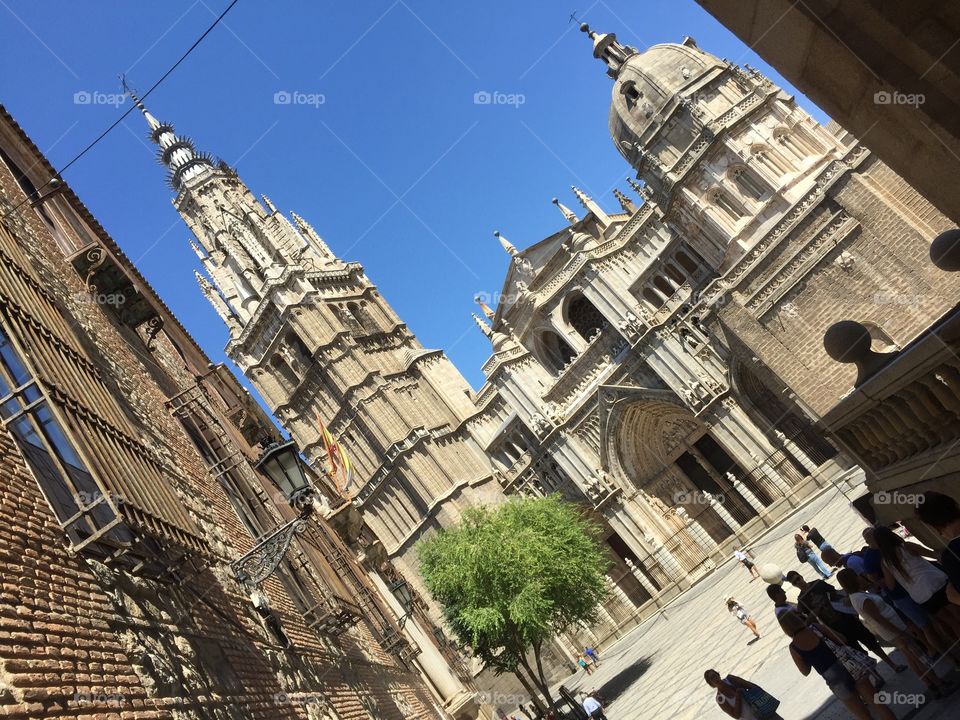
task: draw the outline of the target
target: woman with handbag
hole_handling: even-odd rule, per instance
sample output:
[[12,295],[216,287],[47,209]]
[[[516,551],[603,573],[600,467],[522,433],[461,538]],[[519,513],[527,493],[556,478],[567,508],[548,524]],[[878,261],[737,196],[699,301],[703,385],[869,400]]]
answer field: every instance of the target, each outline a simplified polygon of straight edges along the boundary
[[786,634],[791,638],[790,649],[791,656],[800,672],[806,676],[813,670],[820,674],[832,692],[858,720],[869,720],[873,717],[883,720],[896,720],[896,716],[886,705],[878,702],[875,689],[870,680],[870,659],[863,653],[845,646],[843,638],[826,627],[808,622],[796,613],[788,612],[780,616],[780,624]]
[[721,709],[733,718],[740,720],[783,720],[777,712],[780,702],[756,684],[733,675],[722,678],[716,670],[710,669],[703,674],[707,684],[716,689],[716,700]]

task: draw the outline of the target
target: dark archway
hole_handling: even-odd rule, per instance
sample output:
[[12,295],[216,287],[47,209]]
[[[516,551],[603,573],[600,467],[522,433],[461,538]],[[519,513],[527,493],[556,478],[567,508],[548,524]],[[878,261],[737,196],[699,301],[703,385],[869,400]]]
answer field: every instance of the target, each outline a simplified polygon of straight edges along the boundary
[[545,367],[555,375],[559,374],[566,365],[575,358],[576,354],[570,345],[557,333],[551,330],[545,330],[539,335],[538,342],[541,360]]
[[608,325],[605,318],[589,299],[578,291],[568,302],[567,309],[567,316],[570,324],[587,343]]

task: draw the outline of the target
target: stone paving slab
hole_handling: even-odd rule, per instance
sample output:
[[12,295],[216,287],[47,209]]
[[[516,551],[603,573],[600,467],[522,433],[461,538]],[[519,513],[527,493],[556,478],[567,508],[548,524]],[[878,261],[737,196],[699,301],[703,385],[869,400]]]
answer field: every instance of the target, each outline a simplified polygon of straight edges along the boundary
[[[563,683],[573,690],[603,689],[610,702],[607,715],[610,720],[728,718],[715,704],[714,691],[705,684],[702,673],[711,666],[723,674],[732,673],[756,682],[782,701],[780,712],[785,720],[850,718],[849,713],[832,695],[820,676],[814,673],[804,678],[796,668],[787,649],[789,641],[776,623],[764,580],[751,580],[746,570],[730,559],[655,616],[601,651],[601,662],[591,677],[581,671]],[[785,571],[797,568],[808,580],[817,577],[813,568],[796,560],[792,538],[801,524],[815,525],[839,551],[861,548],[864,523],[837,489],[831,487],[770,529],[751,546],[759,564],[774,562]],[[928,720],[960,717],[960,694],[918,709],[909,703],[912,694],[920,693],[920,683],[909,671],[896,676],[885,666],[880,671],[888,681],[885,691],[902,693],[901,703],[893,709],[900,720]],[[762,639],[752,642],[752,634],[726,611],[725,598],[735,596],[756,619]],[[851,499],[860,493],[847,491]]]

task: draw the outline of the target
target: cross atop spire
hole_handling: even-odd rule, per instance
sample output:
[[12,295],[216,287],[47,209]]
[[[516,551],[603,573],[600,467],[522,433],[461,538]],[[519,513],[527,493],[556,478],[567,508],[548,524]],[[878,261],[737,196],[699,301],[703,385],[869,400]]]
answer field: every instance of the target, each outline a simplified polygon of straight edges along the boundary
[[593,53],[594,57],[602,60],[608,67],[608,73],[611,77],[616,78],[627,58],[637,53],[637,49],[618,43],[615,33],[604,34],[592,31],[587,23],[583,23],[580,27],[581,31],[587,34],[589,38],[593,40]]
[[172,124],[160,122],[145,108],[144,104],[128,84],[125,77],[121,75],[121,83],[125,92],[129,94],[136,107],[141,111],[150,130],[150,138],[158,147],[158,160],[169,169],[168,179],[173,189],[178,190],[184,182],[198,176],[215,165],[214,159],[210,154],[198,152],[190,138],[176,135]]

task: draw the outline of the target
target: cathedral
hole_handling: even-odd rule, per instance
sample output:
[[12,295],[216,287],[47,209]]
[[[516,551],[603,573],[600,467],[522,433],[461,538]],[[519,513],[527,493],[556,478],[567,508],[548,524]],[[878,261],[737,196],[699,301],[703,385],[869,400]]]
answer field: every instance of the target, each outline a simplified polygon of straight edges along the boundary
[[476,325],[492,342],[483,386],[475,392],[441,350],[424,348],[357,263],[337,257],[304,217],[282,214],[265,195],[258,199],[229,166],[215,161],[140,105],[174,191],[173,204],[196,238],[199,287],[228,328],[226,351],[314,466],[325,465],[324,424],[353,460],[354,483],[342,491],[360,512],[371,539],[366,551],[383,553],[424,599],[429,597],[418,578],[415,544],[427,531],[454,525],[465,506],[502,502],[506,496],[556,493],[584,507],[600,527],[610,555],[609,594],[598,625],[557,644],[558,658],[586,642],[596,644],[649,613],[823,486],[847,481],[852,464],[818,429],[818,419],[853,387],[853,369],[830,360],[823,347],[824,330],[851,315],[861,318],[877,351],[901,347],[953,304],[959,280],[925,262],[929,241],[951,222],[841,127],[820,125],[762,73],[712,56],[689,38],[639,51],[582,26],[613,85],[608,128],[616,148],[636,174],[629,196],[617,189],[618,209],[606,208],[577,187],[568,203],[555,200],[563,225],[533,246],[518,248],[498,232],[499,245],[512,257],[498,308],[481,305]]

